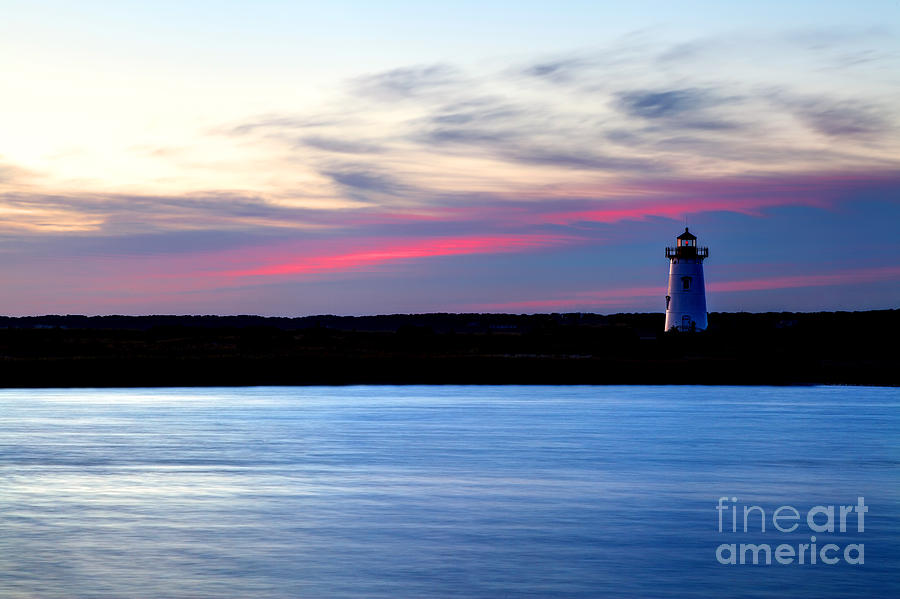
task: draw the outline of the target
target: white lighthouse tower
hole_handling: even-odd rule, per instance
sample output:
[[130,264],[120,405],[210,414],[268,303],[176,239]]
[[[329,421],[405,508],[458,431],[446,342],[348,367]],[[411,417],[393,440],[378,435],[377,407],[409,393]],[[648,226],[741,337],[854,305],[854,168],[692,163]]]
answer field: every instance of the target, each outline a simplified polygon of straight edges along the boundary
[[686,226],[684,233],[677,237],[676,247],[667,247],[665,254],[670,263],[666,301],[666,312],[665,331],[676,329],[680,331],[699,331],[707,329],[707,315],[703,266],[703,260],[708,257],[708,247],[697,247],[697,237],[690,233]]

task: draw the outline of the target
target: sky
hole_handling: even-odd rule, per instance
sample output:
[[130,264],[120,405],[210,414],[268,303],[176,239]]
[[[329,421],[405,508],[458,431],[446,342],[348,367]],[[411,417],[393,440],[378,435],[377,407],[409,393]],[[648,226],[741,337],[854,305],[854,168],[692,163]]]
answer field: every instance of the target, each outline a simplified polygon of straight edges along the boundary
[[900,3],[894,1],[570,2],[384,2],[28,1],[0,1],[0,313],[14,315],[69,314],[247,314],[280,315],[445,312],[663,312],[668,263],[663,251],[687,225],[711,251],[705,264],[709,311],[801,311],[900,308]]

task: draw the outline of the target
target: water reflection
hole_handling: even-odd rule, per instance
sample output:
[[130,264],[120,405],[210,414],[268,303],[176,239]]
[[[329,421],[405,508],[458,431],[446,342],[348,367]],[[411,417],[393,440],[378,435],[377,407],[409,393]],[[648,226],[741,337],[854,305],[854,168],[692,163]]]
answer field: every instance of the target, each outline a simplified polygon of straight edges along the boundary
[[[138,597],[644,597],[783,596],[786,588],[797,597],[900,596],[895,576],[900,542],[900,392],[888,388],[538,387],[351,387],[130,390],[9,390],[0,392],[0,597]],[[870,507],[866,566],[724,568],[715,562],[716,497],[724,494],[771,505],[853,502],[864,494]]]

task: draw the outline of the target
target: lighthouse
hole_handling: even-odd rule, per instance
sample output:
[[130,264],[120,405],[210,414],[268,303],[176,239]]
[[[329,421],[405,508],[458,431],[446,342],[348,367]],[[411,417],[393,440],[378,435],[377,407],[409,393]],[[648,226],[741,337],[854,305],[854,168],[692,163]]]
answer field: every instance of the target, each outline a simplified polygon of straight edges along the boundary
[[667,247],[665,253],[670,262],[666,303],[666,312],[665,331],[676,329],[680,331],[699,331],[707,329],[707,315],[703,266],[703,260],[708,257],[708,247],[697,247],[697,237],[689,232],[687,226],[684,232],[676,238],[676,247]]

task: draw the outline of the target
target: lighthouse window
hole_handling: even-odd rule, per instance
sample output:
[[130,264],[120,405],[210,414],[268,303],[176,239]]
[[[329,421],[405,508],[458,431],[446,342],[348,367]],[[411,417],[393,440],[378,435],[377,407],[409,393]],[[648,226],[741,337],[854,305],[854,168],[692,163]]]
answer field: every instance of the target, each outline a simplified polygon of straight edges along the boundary
[[690,289],[691,281],[691,277],[682,277],[683,289],[684,290],[688,290]]

